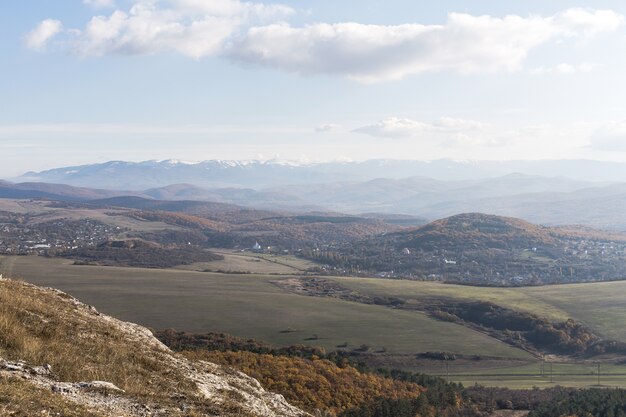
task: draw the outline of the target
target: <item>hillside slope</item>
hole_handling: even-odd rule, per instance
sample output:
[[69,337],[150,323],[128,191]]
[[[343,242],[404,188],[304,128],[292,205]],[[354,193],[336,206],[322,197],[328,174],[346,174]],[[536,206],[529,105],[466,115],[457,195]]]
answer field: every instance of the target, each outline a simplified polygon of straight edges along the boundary
[[47,415],[130,416],[283,416],[287,417],[306,416],[306,413],[288,404],[282,396],[265,391],[258,382],[242,373],[205,361],[192,361],[172,352],[154,337],[149,330],[137,325],[120,321],[99,313],[94,309],[57,290],[43,289],[25,283],[0,279],[0,415]]
[[333,266],[341,272],[379,273],[383,276],[468,283],[484,285],[519,285],[613,280],[626,278],[626,235],[622,233],[613,233],[579,227],[548,227],[532,224],[520,219],[475,213],[466,213],[439,220],[417,228],[390,233],[323,251],[312,252],[305,255]]
[[37,199],[47,199],[63,201],[85,201],[89,200],[110,198],[120,196],[138,196],[149,197],[139,192],[118,190],[119,191],[93,188],[75,187],[70,185],[49,183],[35,182],[12,183],[4,181],[0,181],[0,197],[5,198],[28,199],[32,198]]
[[461,245],[468,249],[499,249],[512,248],[525,249],[538,246],[545,247],[554,247],[557,243],[557,239],[550,233],[550,229],[529,223],[520,219],[473,213],[468,213],[435,221],[411,231],[399,232],[392,235],[392,239],[402,246],[426,250],[436,248],[451,250],[455,250]]

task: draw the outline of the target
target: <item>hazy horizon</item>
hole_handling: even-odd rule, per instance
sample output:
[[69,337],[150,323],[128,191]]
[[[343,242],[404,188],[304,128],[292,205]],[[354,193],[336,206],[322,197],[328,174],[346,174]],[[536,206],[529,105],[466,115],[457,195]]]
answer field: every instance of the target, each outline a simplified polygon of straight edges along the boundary
[[[70,165],[62,165],[54,162],[45,164],[38,168],[34,166],[32,168],[26,167],[16,171],[4,170],[0,166],[0,179],[7,181],[17,181],[31,173],[39,173],[70,168],[98,166],[114,163],[137,164],[135,165],[171,163],[175,165],[196,165],[213,162],[220,162],[226,165],[272,164],[302,167],[332,164],[351,164],[355,165],[378,162],[399,163],[422,163],[426,164],[441,163],[451,163],[470,166],[479,166],[483,164],[495,164],[505,166],[509,164],[556,163],[591,163],[606,164],[607,166],[626,165],[626,161],[617,161],[583,158],[555,159],[550,158],[493,160],[443,158],[429,159],[385,158],[353,159],[344,158],[311,160],[307,158],[289,159],[276,157],[272,158],[263,158],[219,159],[221,158],[198,160],[182,160],[170,158],[162,159],[115,159],[95,161],[86,161]],[[536,174],[528,174],[511,169],[499,175],[519,174],[526,175],[538,175]],[[547,175],[557,177],[569,177],[565,174]],[[599,181],[609,181],[608,180],[590,180],[590,182]]]
[[170,159],[133,161],[115,160],[98,163],[67,166],[53,166],[49,169],[39,170],[25,170],[14,176],[0,177],[12,183],[35,182],[72,185],[84,187],[137,190],[180,184],[188,184],[211,188],[230,187],[237,189],[250,188],[259,189],[291,184],[341,183],[346,181],[356,183],[379,179],[396,180],[425,180],[458,182],[484,180],[517,176],[529,180],[542,179],[549,182],[553,179],[569,180],[592,186],[626,183],[626,163],[586,159],[488,160],[468,160],[440,159],[434,160],[380,159],[365,160],[293,161],[282,159],[266,159],[183,161]]

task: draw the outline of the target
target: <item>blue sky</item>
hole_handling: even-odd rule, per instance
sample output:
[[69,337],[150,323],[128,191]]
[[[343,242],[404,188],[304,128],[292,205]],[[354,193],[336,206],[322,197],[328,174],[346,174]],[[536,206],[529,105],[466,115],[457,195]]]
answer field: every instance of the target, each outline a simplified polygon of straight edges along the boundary
[[0,4],[0,151],[4,157],[0,176],[8,177],[28,170],[111,160],[179,159],[183,160],[277,158],[306,161],[384,158],[421,159],[515,159],[582,158],[626,160],[626,4],[618,1],[480,1],[292,1],[259,3],[230,0],[23,0]]

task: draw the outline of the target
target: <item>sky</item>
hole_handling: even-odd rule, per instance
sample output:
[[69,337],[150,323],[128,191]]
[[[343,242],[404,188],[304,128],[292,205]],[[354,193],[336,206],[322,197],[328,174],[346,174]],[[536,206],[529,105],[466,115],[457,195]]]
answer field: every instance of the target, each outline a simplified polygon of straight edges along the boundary
[[0,177],[11,177],[27,171],[116,160],[281,159],[304,162],[385,158],[428,160],[445,158],[465,160],[572,159],[577,158],[626,161],[626,7],[625,1],[508,1],[502,0],[417,2],[405,0],[333,0],[265,2],[227,0],[22,0],[0,3]]

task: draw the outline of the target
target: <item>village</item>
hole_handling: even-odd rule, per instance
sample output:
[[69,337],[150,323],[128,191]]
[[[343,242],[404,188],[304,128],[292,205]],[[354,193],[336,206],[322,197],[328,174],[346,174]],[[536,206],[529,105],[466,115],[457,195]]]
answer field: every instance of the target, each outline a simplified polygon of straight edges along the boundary
[[469,244],[443,248],[436,246],[428,249],[401,247],[371,247],[357,251],[350,247],[327,247],[321,250],[305,251],[304,256],[322,262],[324,272],[334,275],[376,276],[381,278],[447,282],[463,284],[494,286],[519,286],[618,280],[626,278],[626,241],[594,240],[571,237],[559,239],[558,244],[552,246],[540,245],[523,248],[478,248]]
[[94,246],[104,241],[115,239],[127,231],[122,228],[109,225],[91,219],[75,220],[62,219],[31,225],[25,222],[16,221],[5,216],[0,216],[0,254],[7,255],[53,255],[57,253],[84,247]]

